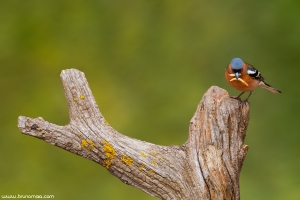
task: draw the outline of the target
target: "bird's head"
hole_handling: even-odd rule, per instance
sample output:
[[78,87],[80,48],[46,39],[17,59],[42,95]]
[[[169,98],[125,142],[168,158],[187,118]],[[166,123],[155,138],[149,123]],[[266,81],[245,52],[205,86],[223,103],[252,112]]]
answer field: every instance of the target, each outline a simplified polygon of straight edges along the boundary
[[230,64],[231,64],[232,69],[235,75],[236,79],[238,79],[241,73],[242,67],[244,62],[239,58],[233,58]]

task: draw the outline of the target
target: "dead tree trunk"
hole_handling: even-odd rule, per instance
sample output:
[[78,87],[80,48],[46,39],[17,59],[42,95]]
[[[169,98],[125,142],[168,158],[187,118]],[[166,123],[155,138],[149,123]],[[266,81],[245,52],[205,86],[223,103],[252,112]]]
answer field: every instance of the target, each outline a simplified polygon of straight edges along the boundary
[[100,112],[84,74],[76,69],[62,70],[61,77],[69,109],[70,123],[64,126],[60,126],[47,122],[40,117],[35,119],[23,116],[18,118],[18,127],[22,133],[33,136],[66,150],[89,159],[105,167],[113,175],[117,177],[123,182],[138,188],[151,195],[164,199],[204,200],[225,199],[240,199],[239,179],[240,173],[248,148],[244,143],[249,117],[249,104],[244,104],[228,97],[228,93],[223,89],[213,86],[205,93],[190,123],[189,132],[189,137],[186,143],[181,146],[160,146],[128,137],[119,133],[110,126]]

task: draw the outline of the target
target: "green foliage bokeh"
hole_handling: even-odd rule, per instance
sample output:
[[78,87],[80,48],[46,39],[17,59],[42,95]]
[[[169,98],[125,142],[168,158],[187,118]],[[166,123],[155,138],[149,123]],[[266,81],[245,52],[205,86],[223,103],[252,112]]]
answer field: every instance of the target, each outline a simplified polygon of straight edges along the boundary
[[59,76],[62,69],[76,68],[84,72],[102,113],[110,124],[118,131],[128,136],[162,145],[182,145],[188,137],[188,125],[204,92],[212,85],[216,85],[229,91],[230,95],[236,95],[240,93],[229,87],[224,78],[224,69],[233,57],[240,57],[260,70],[269,84],[283,91],[282,95],[275,95],[263,89],[257,89],[250,99],[251,115],[246,141],[250,148],[241,175],[241,200],[265,200],[300,199],[300,151],[299,116],[300,79],[296,77],[300,71],[298,62],[300,49],[300,2],[291,0],[259,1],[177,1],[123,1],[113,0],[83,1],[33,0],[23,1],[0,1],[0,103],[0,195],[11,194],[54,194],[56,199],[124,199],[137,200],[157,199],[123,183],[109,174],[106,169],[94,163],[34,138],[21,134],[17,127],[17,116],[23,115],[35,118],[40,116],[50,122],[60,125],[68,124],[68,110]]

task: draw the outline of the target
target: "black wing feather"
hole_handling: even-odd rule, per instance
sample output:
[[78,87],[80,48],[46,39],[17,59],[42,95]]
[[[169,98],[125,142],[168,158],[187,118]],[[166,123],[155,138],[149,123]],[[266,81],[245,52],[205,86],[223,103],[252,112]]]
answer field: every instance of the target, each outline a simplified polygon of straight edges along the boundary
[[253,78],[258,80],[263,81],[264,79],[260,72],[255,68],[249,64],[247,63],[248,64],[247,68],[247,72],[249,76]]

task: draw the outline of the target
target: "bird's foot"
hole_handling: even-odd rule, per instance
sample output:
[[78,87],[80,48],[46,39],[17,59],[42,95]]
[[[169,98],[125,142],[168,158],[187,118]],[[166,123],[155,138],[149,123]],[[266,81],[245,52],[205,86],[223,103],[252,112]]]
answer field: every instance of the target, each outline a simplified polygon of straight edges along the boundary
[[229,98],[235,99],[241,101],[242,101],[240,97],[241,96],[232,96]]
[[248,100],[248,98],[247,98],[244,100],[241,99],[240,96],[231,96],[230,98],[238,100],[243,104],[247,103],[250,104]]

